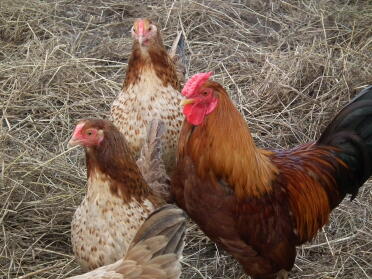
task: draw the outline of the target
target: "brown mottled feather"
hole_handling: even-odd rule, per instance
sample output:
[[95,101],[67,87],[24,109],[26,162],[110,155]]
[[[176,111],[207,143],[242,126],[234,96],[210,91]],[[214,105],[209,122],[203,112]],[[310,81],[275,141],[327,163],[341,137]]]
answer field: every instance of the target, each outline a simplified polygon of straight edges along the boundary
[[148,55],[144,55],[139,45],[138,41],[134,41],[132,49],[132,54],[129,60],[127,73],[123,85],[123,91],[127,90],[129,87],[134,85],[141,81],[140,77],[143,71],[149,69],[154,69],[154,71],[158,77],[163,82],[162,84],[165,88],[169,85],[180,92],[181,86],[177,76],[175,64],[169,55],[164,46],[159,32],[153,45],[150,46],[148,50]]
[[184,213],[174,205],[167,205],[160,208],[150,215],[141,227],[133,241],[125,257],[112,264],[98,268],[88,273],[72,277],[74,279],[88,279],[92,278],[105,279],[143,279],[147,278],[160,279],[179,279],[181,272],[181,266],[179,261],[182,255],[186,224],[186,219]]

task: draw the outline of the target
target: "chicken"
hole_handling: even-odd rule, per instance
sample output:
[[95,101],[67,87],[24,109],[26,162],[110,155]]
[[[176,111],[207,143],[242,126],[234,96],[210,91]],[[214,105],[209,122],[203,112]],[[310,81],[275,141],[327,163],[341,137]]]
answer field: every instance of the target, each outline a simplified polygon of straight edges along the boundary
[[113,103],[111,109],[111,116],[114,123],[127,139],[129,145],[135,153],[137,159],[144,141],[148,124],[153,119],[161,119],[165,124],[167,131],[163,137],[164,143],[164,148],[163,159],[165,163],[167,171],[171,172],[175,165],[175,156],[177,141],[183,118],[178,105],[182,98],[180,93],[181,87],[179,78],[182,74],[178,71],[176,66],[182,61],[184,44],[182,35],[177,36],[178,43],[174,44],[170,54],[167,52],[163,44],[160,33],[156,25],[147,19],[137,19],[132,28],[132,36],[134,40],[131,57],[129,61],[125,79],[122,90]]
[[141,227],[134,239],[125,257],[112,264],[101,267],[82,275],[70,277],[72,279],[89,279],[93,278],[102,279],[143,279],[147,278],[160,279],[179,279],[181,272],[180,258],[183,252],[186,221],[183,211],[173,205],[165,205],[151,214]]
[[132,155],[125,138],[111,122],[105,120],[89,119],[78,122],[68,145],[79,145],[84,146],[86,154],[87,175],[88,179],[86,195],[81,204],[77,209],[73,217],[71,231],[72,245],[74,253],[84,271],[91,270],[101,266],[113,263],[122,258],[125,254],[131,241],[147,216],[164,202],[146,183]]
[[256,147],[245,121],[233,104],[224,88],[216,82],[209,80],[211,73],[202,73],[194,76],[187,82],[182,92],[186,98],[183,102],[186,119],[182,128],[179,141],[177,166],[172,180],[171,193],[176,202],[200,227],[209,238],[218,244],[238,260],[247,274],[256,279],[286,278],[294,264],[297,246],[313,239],[319,229],[328,222],[330,212],[350,193],[353,199],[362,185],[371,176],[372,166],[372,86],[367,88],[339,113],[317,141],[299,146],[290,150],[275,151],[263,150]]

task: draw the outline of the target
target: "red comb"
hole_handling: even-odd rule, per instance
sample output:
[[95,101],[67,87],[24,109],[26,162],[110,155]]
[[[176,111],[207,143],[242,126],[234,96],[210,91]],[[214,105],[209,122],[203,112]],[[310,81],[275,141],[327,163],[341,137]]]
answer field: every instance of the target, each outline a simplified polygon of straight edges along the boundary
[[72,138],[74,138],[78,137],[78,136],[81,132],[81,131],[83,128],[85,124],[85,122],[81,122],[83,123],[78,123],[76,126],[72,136]]
[[185,96],[188,97],[192,96],[197,88],[204,84],[212,75],[212,72],[207,72],[209,73],[199,73],[192,76],[186,83],[181,93]]

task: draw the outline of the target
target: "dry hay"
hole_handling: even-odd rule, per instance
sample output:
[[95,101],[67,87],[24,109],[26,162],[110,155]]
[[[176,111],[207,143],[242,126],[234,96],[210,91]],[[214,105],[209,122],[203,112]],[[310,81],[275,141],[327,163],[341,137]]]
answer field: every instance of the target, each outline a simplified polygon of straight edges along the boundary
[[[2,114],[1,153],[0,272],[0,278],[60,278],[80,273],[70,248],[70,223],[72,214],[84,195],[86,178],[82,150],[66,152],[66,144],[77,119],[89,117],[107,117],[110,105],[120,88],[131,46],[129,31],[134,17],[150,17],[162,26],[165,42],[169,46],[177,31],[182,29],[186,34],[190,73],[209,70],[215,73],[215,78],[226,86],[246,118],[259,145],[264,147],[285,148],[317,138],[328,122],[345,103],[366,85],[372,83],[371,50],[372,7],[369,1],[278,1],[253,0],[249,1],[176,1],[52,0],[48,1],[26,0],[1,0],[0,5],[0,98]],[[334,211],[330,224],[310,243],[301,247],[290,278],[367,278],[372,275],[372,233],[371,186],[367,183],[353,202],[346,201]],[[244,278],[240,266],[224,252],[217,249],[194,225],[190,223],[184,259],[184,278]]]

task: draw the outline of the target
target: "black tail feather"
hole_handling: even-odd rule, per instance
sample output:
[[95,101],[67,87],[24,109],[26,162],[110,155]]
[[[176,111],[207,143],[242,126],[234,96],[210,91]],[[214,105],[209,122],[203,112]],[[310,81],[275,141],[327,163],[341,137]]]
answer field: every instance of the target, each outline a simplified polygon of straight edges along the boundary
[[356,195],[360,186],[371,176],[372,172],[372,85],[363,90],[345,107],[341,111],[328,126],[316,144],[323,145],[332,146],[336,148],[335,155],[347,165],[347,168],[340,166],[338,176],[338,184],[343,192],[351,194],[353,199]]
[[372,91],[372,85],[370,85],[364,89],[357,94],[351,101],[350,103],[353,103],[358,100],[358,101],[365,100],[372,100],[372,95],[368,92],[370,92],[371,89]]

